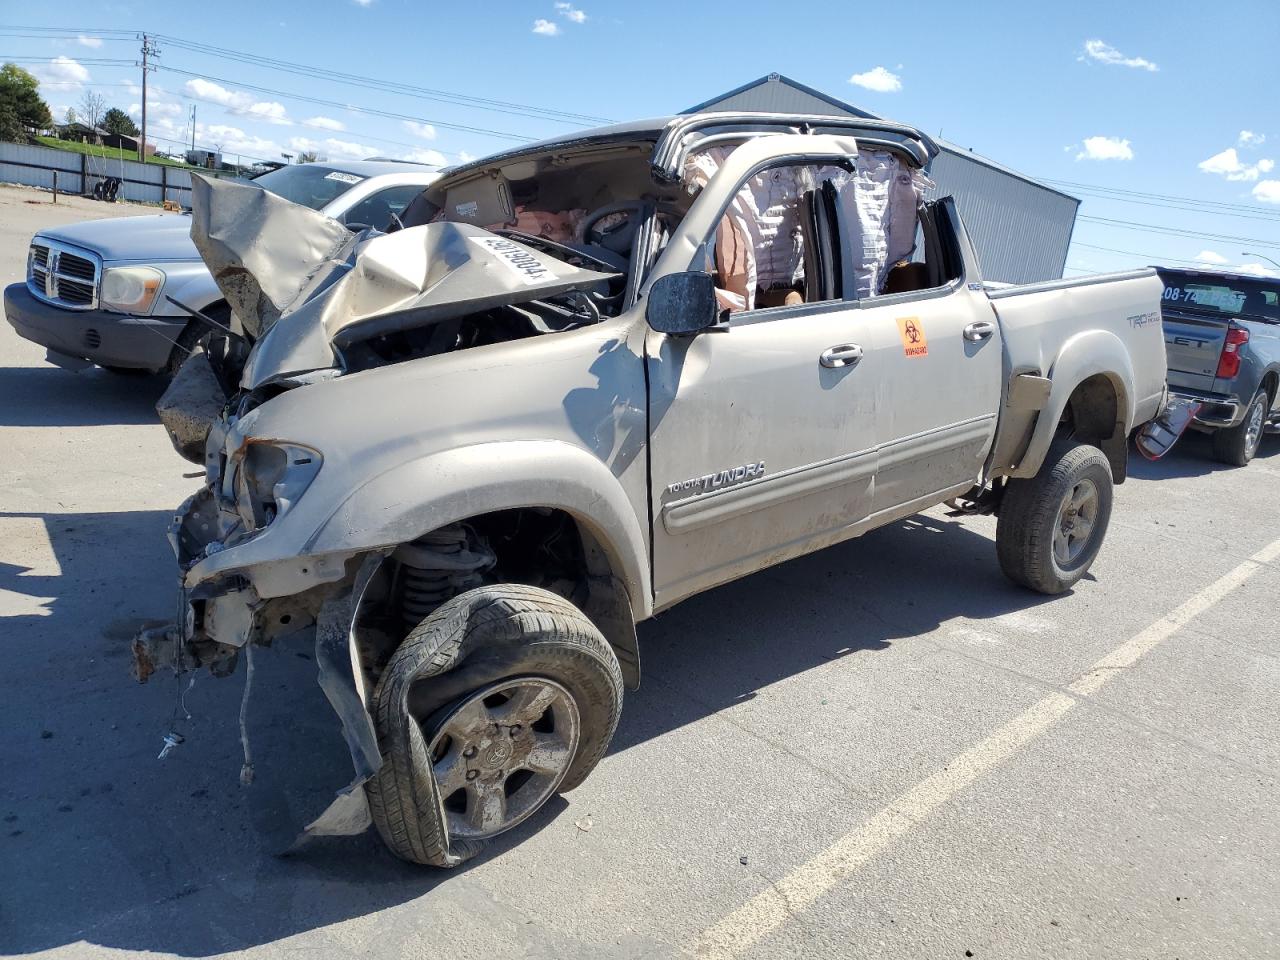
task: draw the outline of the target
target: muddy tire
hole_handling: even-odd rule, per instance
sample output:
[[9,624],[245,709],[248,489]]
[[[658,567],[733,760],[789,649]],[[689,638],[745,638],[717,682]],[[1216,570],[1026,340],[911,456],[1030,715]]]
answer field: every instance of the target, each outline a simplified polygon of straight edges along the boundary
[[1002,570],[1013,582],[1044,594],[1059,594],[1071,588],[1088,570],[1102,545],[1112,508],[1113,490],[1110,463],[1097,447],[1060,440],[1052,446],[1035,478],[1010,480],[1000,507],[996,538],[997,554]]
[[1265,430],[1270,397],[1265,387],[1258,391],[1247,408],[1242,422],[1235,427],[1216,430],[1212,435],[1212,449],[1214,458],[1220,462],[1239,467],[1245,466],[1252,460],[1258,449]]
[[373,821],[386,845],[400,858],[422,864],[451,868],[478,854],[489,840],[523,822],[551,797],[578,786],[603,757],[615,731],[622,705],[623,683],[617,657],[593,623],[569,601],[547,591],[519,585],[491,585],[468,591],[445,603],[414,628],[394,653],[374,693],[372,706],[383,764],[365,786]]

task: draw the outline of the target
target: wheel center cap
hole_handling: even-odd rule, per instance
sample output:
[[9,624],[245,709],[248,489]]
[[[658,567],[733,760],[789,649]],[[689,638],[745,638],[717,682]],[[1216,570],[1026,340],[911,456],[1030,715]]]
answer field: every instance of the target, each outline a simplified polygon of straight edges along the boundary
[[513,743],[509,739],[503,738],[492,741],[485,750],[482,758],[485,766],[491,769],[501,768],[510,760],[514,751]]

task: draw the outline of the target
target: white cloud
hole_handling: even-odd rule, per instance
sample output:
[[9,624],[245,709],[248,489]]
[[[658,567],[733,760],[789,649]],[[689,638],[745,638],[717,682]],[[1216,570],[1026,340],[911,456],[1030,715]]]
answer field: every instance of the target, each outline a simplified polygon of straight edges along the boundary
[[402,124],[404,128],[418,137],[428,140],[434,140],[437,135],[435,127],[428,123],[409,120],[404,120]]
[[1095,136],[1087,138],[1082,141],[1082,149],[1076,154],[1076,160],[1132,160],[1134,156],[1129,140],[1115,137]]
[[280,144],[272,140],[249,134],[237,127],[221,124],[206,125],[197,123],[196,136],[196,147],[220,149],[227,161],[233,161],[237,157],[246,160],[271,160],[278,159],[283,150]]
[[1201,250],[1194,259],[1199,265],[1215,268],[1224,268],[1224,272],[1237,273],[1259,276],[1273,276],[1277,274],[1274,268],[1258,262],[1234,263],[1228,258],[1212,250]]
[[849,83],[877,92],[896,92],[902,89],[901,78],[882,66],[877,66],[868,71],[852,75],[849,79]]
[[91,37],[83,35],[79,35],[76,40],[80,45],[94,49],[101,48],[103,43],[102,39],[95,37]]
[[1194,258],[1197,262],[1212,265],[1224,265],[1230,262],[1227,258],[1211,250],[1203,250]]
[[1254,198],[1262,202],[1280,204],[1280,180],[1262,180],[1253,187],[1251,193]]
[[334,131],[339,132],[345,131],[345,126],[341,121],[323,116],[316,116],[303,121],[302,124],[309,127]]
[[294,137],[289,140],[290,151],[295,153],[314,152],[319,159],[365,159],[378,154],[378,149],[360,143],[333,138],[326,138],[319,140],[301,137]]
[[1140,57],[1127,57],[1115,48],[1099,39],[1090,39],[1084,43],[1084,56],[1078,58],[1083,61],[1087,58],[1097,62],[1109,65],[1116,65],[1155,72],[1159,69],[1155,63]]
[[448,162],[445,156],[439,151],[431,149],[414,149],[400,154],[400,159],[426,164],[441,166],[447,166]]
[[560,31],[558,25],[551,21],[539,18],[535,20],[532,28],[532,32],[539,35],[548,36],[552,36],[557,35]]
[[468,163],[478,158],[465,151],[459,151],[458,156],[458,163]]
[[563,17],[575,23],[581,24],[587,20],[587,15],[583,10],[575,8],[571,3],[565,2],[555,2],[555,10]]
[[1274,168],[1274,161],[1267,158],[1261,158],[1254,164],[1246,164],[1241,161],[1235,148],[1229,148],[1198,164],[1198,168],[1205,173],[1220,175],[1231,181],[1253,182],[1258,180],[1260,175],[1268,173]]
[[1266,136],[1249,130],[1242,130],[1239,135],[1237,146],[1244,148],[1262,145],[1266,140]]
[[60,55],[47,62],[32,67],[31,71],[41,83],[47,83],[62,90],[74,89],[90,81],[89,71],[75,59]]
[[290,125],[292,121],[288,119],[285,105],[272,101],[255,101],[253,97],[242,91],[234,91],[202,78],[193,78],[185,83],[184,87],[187,93],[196,98],[214,102],[225,107],[231,113],[250,117],[277,125]]
[[368,7],[372,4],[373,0],[353,0],[356,4],[364,8]]
[[[148,122],[153,122],[160,117],[177,117],[186,115],[186,110],[181,104],[151,99],[148,104]],[[136,119],[140,119],[141,113],[141,103],[132,103],[128,108],[127,113]]]

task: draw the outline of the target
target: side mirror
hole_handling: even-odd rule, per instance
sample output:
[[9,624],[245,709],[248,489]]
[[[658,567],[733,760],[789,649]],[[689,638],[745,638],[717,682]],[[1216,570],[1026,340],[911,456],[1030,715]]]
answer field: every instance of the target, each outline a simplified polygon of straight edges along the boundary
[[714,280],[711,275],[699,272],[684,272],[661,277],[651,286],[646,303],[646,320],[651,329],[674,336],[688,336],[716,326],[719,320],[719,306],[716,298]]

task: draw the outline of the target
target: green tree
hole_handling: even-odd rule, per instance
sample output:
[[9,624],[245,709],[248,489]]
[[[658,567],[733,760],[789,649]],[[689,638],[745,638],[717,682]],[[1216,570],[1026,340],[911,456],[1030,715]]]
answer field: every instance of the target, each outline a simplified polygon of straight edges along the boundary
[[23,142],[26,138],[24,129],[11,105],[7,102],[0,100],[0,141]]
[[116,107],[112,107],[104,114],[100,126],[109,133],[134,137],[138,136],[140,131],[128,114]]
[[[32,74],[13,63],[5,63],[0,69],[0,113],[9,118],[0,124],[4,132],[0,136],[7,140],[19,140],[25,137],[26,132],[50,127],[53,123],[53,118],[47,105],[39,95],[38,82]],[[15,136],[12,130],[16,123],[18,130]]]

